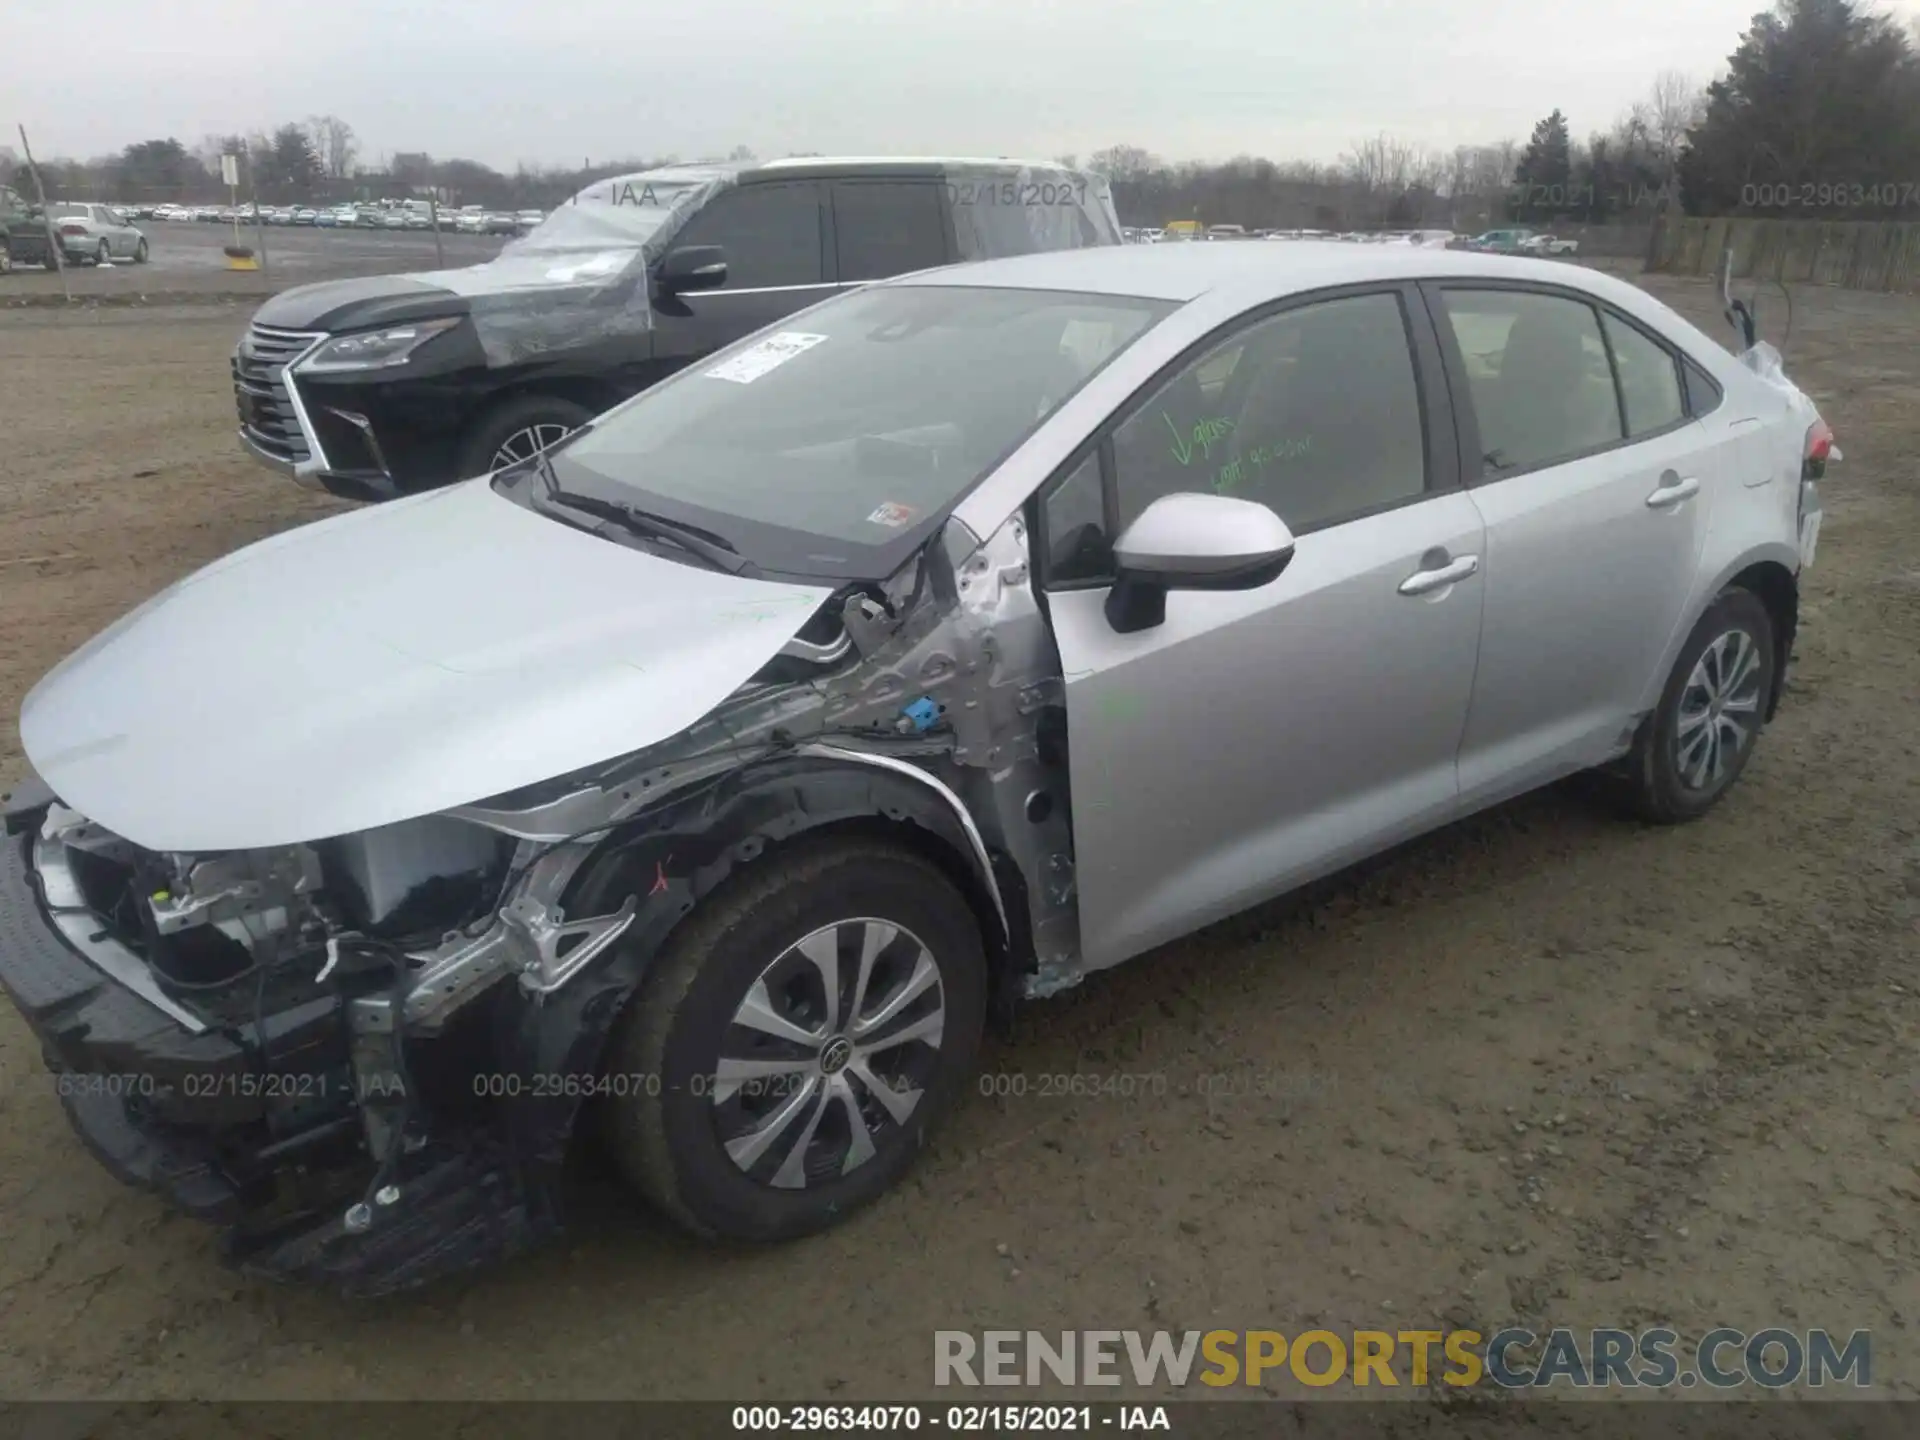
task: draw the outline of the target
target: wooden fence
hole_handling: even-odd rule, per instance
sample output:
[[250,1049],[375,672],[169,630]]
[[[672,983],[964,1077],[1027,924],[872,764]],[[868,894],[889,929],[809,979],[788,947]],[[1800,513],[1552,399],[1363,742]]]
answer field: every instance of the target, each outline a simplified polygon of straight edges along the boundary
[[1920,222],[1834,222],[1764,218],[1683,218],[1672,225],[1662,225],[1652,241],[1649,270],[1682,275],[1717,275],[1722,253],[1731,246],[1735,277],[1839,286],[1858,290],[1920,293]]

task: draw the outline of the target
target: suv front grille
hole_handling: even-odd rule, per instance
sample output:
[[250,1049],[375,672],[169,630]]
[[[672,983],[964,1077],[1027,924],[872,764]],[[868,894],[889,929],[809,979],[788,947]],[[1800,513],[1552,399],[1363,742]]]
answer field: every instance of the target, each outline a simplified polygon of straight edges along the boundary
[[323,333],[293,331],[255,324],[251,326],[232,357],[231,368],[240,423],[246,436],[263,451],[289,463],[305,462],[313,457],[288,386],[285,367],[325,337]]

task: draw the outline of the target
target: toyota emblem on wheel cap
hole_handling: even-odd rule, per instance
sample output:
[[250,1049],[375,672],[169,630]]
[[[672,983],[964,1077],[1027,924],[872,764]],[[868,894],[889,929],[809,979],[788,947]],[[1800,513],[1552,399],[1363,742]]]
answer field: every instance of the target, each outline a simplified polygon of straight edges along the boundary
[[853,1047],[851,1041],[844,1036],[837,1036],[823,1047],[819,1061],[821,1072],[829,1076],[836,1074],[845,1068],[853,1056]]

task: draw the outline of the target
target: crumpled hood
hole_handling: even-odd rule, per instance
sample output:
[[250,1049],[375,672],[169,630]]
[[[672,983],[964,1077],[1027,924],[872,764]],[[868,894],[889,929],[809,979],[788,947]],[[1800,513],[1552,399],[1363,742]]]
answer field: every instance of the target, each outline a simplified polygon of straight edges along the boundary
[[830,588],[744,579],[651,556],[535,513],[493,492],[485,478],[296,528],[233,553],[166,589],[73,653],[27,695],[20,728],[28,759],[63,801],[112,831],[151,849],[189,852],[270,847],[358,831],[473,802],[668,739],[702,717],[780,650],[831,592]]

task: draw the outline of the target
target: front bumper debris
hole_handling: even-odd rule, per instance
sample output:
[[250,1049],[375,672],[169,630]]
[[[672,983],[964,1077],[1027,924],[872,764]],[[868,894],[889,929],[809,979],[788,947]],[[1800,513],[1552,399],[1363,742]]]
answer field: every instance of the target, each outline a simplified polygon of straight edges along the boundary
[[125,1183],[154,1192],[182,1212],[223,1227],[222,1253],[248,1274],[321,1285],[361,1299],[407,1289],[521,1252],[560,1229],[554,1190],[482,1128],[451,1126],[398,1156],[379,1193],[386,1199],[355,1212],[375,1174],[353,1092],[342,1000],[233,1022],[174,996],[170,1015],[84,956],[56,921],[33,863],[33,847],[52,795],[36,780],[0,800],[0,985],[34,1032],[73,1130],[104,1167]]

